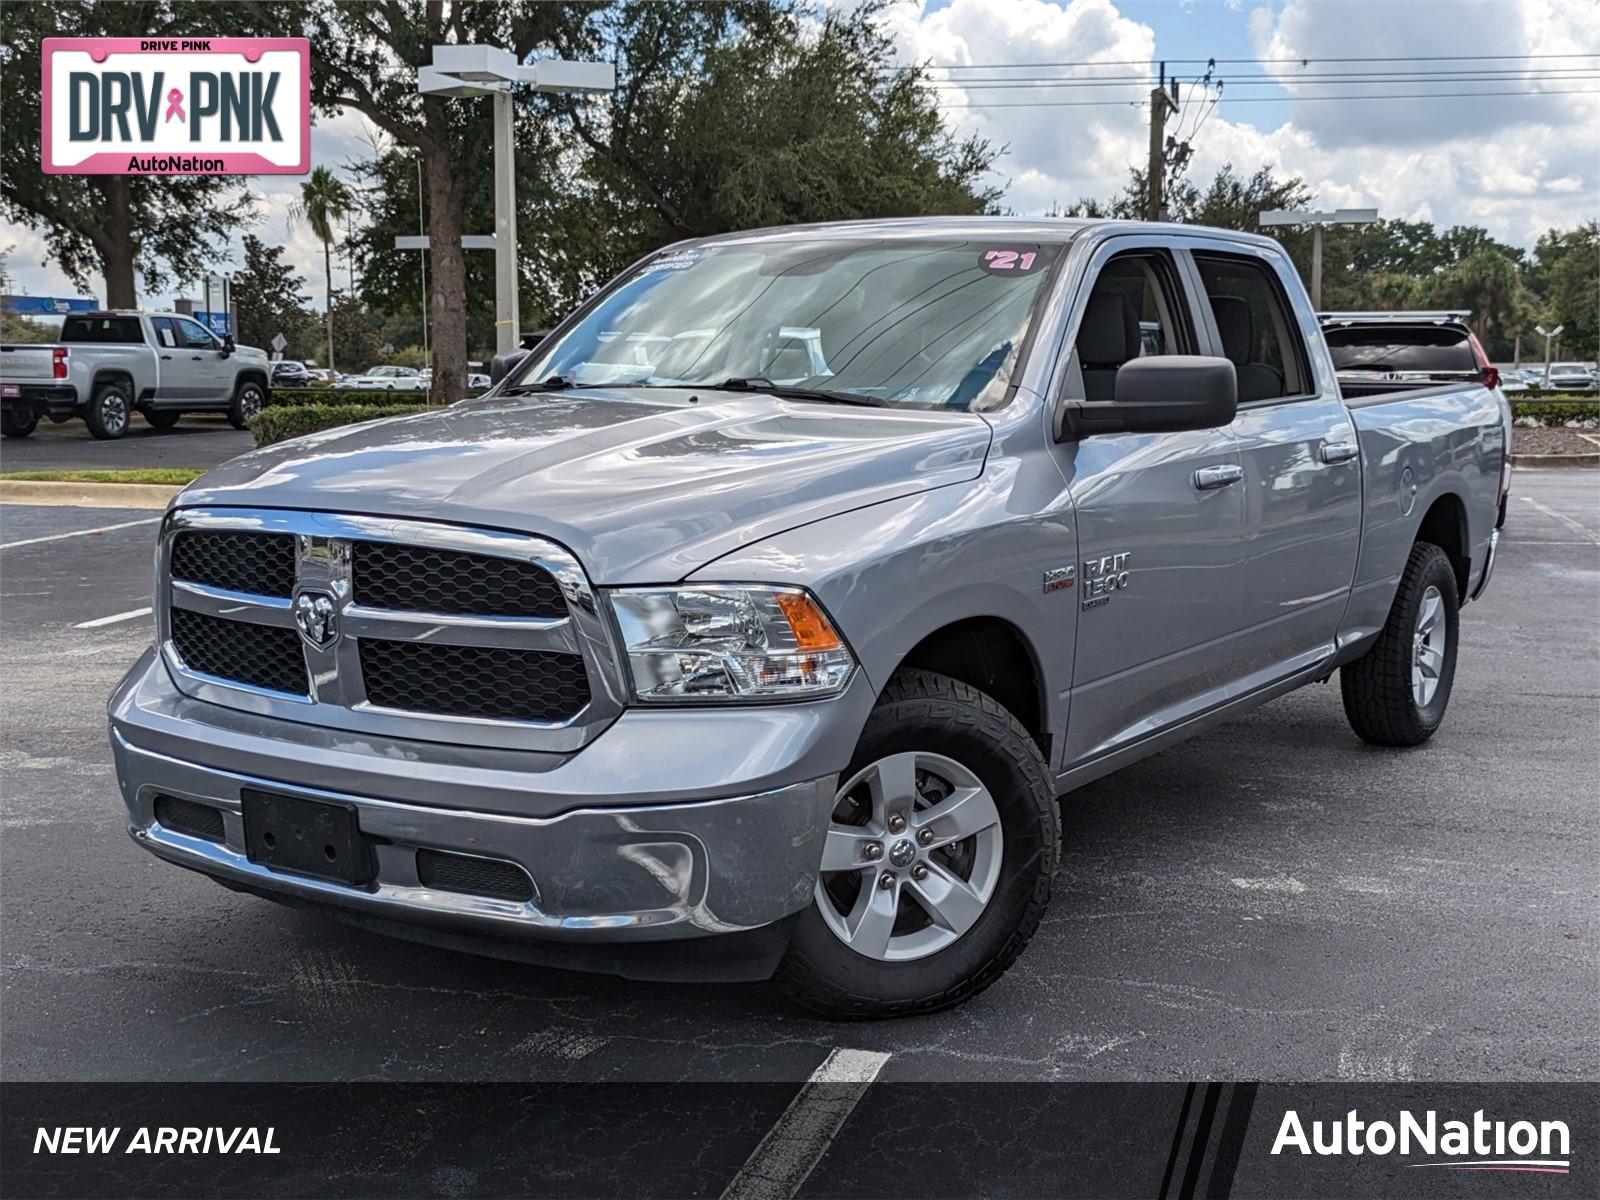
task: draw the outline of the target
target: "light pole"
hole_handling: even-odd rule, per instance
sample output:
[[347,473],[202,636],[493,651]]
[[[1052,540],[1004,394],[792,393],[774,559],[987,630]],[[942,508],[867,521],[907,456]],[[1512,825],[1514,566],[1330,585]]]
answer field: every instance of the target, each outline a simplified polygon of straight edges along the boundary
[[1313,226],[1313,243],[1310,291],[1313,307],[1320,311],[1322,307],[1322,290],[1323,226],[1334,224],[1362,224],[1377,221],[1377,209],[1340,209],[1332,211],[1296,210],[1270,210],[1259,213],[1259,225],[1265,226],[1308,225]]
[[515,197],[514,130],[514,89],[518,84],[543,92],[605,93],[615,89],[615,71],[610,64],[548,59],[521,66],[512,52],[487,45],[434,46],[432,64],[418,69],[418,87],[421,94],[455,97],[490,95],[494,98],[494,141],[496,268],[496,352],[504,352],[517,347],[519,331]]
[[1544,369],[1540,387],[1549,388],[1549,376],[1552,359],[1552,340],[1558,338],[1564,329],[1564,324],[1556,326],[1552,329],[1547,329],[1540,323],[1536,328],[1536,332],[1543,336],[1545,341]]

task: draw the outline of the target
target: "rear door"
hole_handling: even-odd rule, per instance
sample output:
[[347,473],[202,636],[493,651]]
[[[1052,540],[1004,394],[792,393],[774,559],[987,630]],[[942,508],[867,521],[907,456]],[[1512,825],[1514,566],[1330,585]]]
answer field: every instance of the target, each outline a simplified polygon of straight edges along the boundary
[[1208,352],[1233,360],[1239,383],[1239,414],[1232,428],[1243,457],[1246,549],[1237,661],[1242,688],[1253,688],[1310,666],[1331,655],[1354,575],[1360,532],[1362,479],[1356,433],[1333,378],[1317,378],[1305,339],[1318,336],[1316,320],[1302,289],[1285,287],[1283,271],[1293,281],[1292,268],[1275,251],[1222,241],[1210,247],[1198,243],[1191,254],[1195,277],[1206,298]]
[[[1213,707],[1228,697],[1233,655],[1231,642],[1241,602],[1244,529],[1243,468],[1237,446],[1226,428],[1163,434],[1101,434],[1056,447],[1072,496],[1079,543],[1076,584],[1079,607],[1071,712],[1064,766],[1084,764]],[[1076,341],[1057,389],[1087,401],[1112,399],[1116,368],[1140,355],[1198,353],[1201,334],[1193,313],[1194,296],[1181,271],[1170,239],[1111,239],[1094,254],[1087,271],[1093,287],[1076,299]]]

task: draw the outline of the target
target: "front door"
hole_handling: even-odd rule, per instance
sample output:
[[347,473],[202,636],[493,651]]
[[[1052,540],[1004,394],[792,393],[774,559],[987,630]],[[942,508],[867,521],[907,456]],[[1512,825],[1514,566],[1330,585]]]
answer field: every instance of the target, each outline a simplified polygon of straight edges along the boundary
[[[1213,707],[1227,697],[1242,588],[1244,512],[1243,465],[1237,444],[1226,428],[1175,433],[1094,435],[1060,447],[1077,521],[1079,617],[1065,768],[1084,764]],[[1102,262],[1083,308],[1066,387],[1091,401],[1112,399],[1116,367],[1140,354],[1199,353],[1197,329],[1172,251],[1143,248],[1114,253]]]
[[172,323],[177,335],[178,345],[174,361],[162,365],[173,367],[177,384],[186,398],[206,403],[224,403],[231,398],[234,379],[232,364],[219,341],[198,322],[186,317],[172,317]]

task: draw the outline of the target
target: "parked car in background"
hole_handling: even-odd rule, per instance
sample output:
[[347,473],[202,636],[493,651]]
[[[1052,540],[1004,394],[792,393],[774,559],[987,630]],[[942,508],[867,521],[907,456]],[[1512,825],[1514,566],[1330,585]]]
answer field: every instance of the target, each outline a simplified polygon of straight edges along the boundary
[[[1488,585],[1510,480],[1510,412],[1490,373],[1450,359],[1448,381],[1340,381],[1303,285],[1278,242],[1240,232],[1177,224],[981,217],[867,221],[725,235],[666,248],[612,282],[504,378],[494,398],[290,440],[221,465],[176,497],[159,533],[154,641],[110,699],[110,723],[127,829],[145,850],[243,891],[306,904],[436,943],[645,977],[779,978],[802,1004],[837,1018],[916,1014],[962,1001],[997,979],[1028,944],[1061,877],[1058,796],[1290,691],[1337,675],[1349,725],[1378,746],[1420,746],[1444,721],[1460,646],[1458,610]],[[1351,328],[1341,340],[1378,364],[1408,355],[1397,330]],[[1457,751],[1409,766],[1414,778],[1448,789],[1463,769]],[[164,938],[214,938],[216,921],[200,913]]]
[[492,385],[488,374],[476,372],[470,372],[467,378],[467,386],[469,390],[477,391],[486,390]]
[[364,389],[398,391],[428,391],[428,382],[417,368],[394,365],[381,365],[373,367],[361,374],[340,376],[339,386],[352,389]]
[[1390,384],[1423,384],[1474,381],[1496,389],[1501,383],[1501,371],[1493,366],[1467,323],[1470,313],[1464,310],[1424,311],[1326,312],[1317,314],[1345,396],[1391,390]]
[[58,423],[81,416],[95,439],[122,438],[136,409],[158,430],[171,429],[185,411],[224,411],[235,428],[243,429],[265,403],[269,392],[269,360],[263,350],[235,344],[231,336],[218,337],[198,321],[182,314],[125,310],[108,310],[68,315],[63,322],[59,342],[0,344],[0,427],[7,438],[21,438],[33,433],[41,416]]
[[1550,364],[1547,387],[1559,390],[1593,390],[1596,385],[1596,378],[1593,370],[1588,364],[1580,362],[1559,362]]
[[309,386],[312,381],[311,375],[303,363],[295,360],[281,360],[272,364],[271,383],[274,387],[302,388]]

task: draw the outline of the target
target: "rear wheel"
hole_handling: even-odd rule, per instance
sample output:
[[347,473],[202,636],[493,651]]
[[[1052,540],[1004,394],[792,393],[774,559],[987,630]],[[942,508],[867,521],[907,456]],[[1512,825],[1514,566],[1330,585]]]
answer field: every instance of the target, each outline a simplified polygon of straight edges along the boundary
[[1447,554],[1439,546],[1420,542],[1413,546],[1385,627],[1363,657],[1340,669],[1341,692],[1348,720],[1358,736],[1370,743],[1387,746],[1415,746],[1430,738],[1442,722],[1453,684],[1459,625],[1459,602],[1455,570]]
[[242,430],[248,428],[250,420],[261,411],[265,405],[266,395],[260,384],[252,380],[244,380],[237,385],[235,393],[227,413],[228,422],[236,429]]
[[98,385],[94,390],[85,414],[85,421],[92,436],[100,440],[120,439],[128,430],[132,410],[132,398],[127,384],[119,381],[110,381]]
[[830,1017],[853,1019],[927,1012],[966,1000],[997,979],[1024,949],[1043,915],[1059,855],[1059,825],[1049,775],[1038,746],[1016,719],[990,697],[961,682],[929,672],[905,671],[895,677],[880,697],[837,795],[811,907],[802,915],[777,979],[800,1004]]
[[35,431],[38,423],[37,414],[7,407],[0,410],[0,432],[7,438],[25,438]]
[[170,430],[178,423],[181,414],[177,411],[153,409],[147,408],[143,414],[147,422],[152,428],[162,431]]

